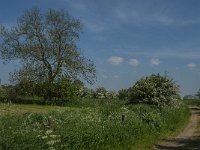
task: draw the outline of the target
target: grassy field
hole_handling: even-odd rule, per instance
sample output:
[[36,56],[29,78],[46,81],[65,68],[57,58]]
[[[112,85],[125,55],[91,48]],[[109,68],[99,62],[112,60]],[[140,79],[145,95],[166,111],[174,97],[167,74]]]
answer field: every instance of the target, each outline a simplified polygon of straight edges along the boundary
[[113,103],[106,101],[100,105],[88,104],[88,107],[66,107],[48,106],[26,105],[18,105],[0,104],[0,111],[1,115],[0,120],[0,149],[21,150],[30,149],[30,150],[54,149],[58,150],[63,149],[115,149],[148,149],[159,140],[172,134],[179,132],[188,120],[189,116],[187,107],[158,109],[158,108],[146,105],[140,105],[128,106],[121,103],[118,104],[114,102]]
[[200,106],[200,100],[183,100],[185,104],[192,106]]
[[79,108],[67,107],[52,106],[36,105],[20,104],[12,104],[0,103],[0,115],[4,115],[8,114],[12,115],[12,114],[16,115],[14,114],[32,113],[48,113],[50,111],[64,111],[70,109],[70,110],[77,109]]

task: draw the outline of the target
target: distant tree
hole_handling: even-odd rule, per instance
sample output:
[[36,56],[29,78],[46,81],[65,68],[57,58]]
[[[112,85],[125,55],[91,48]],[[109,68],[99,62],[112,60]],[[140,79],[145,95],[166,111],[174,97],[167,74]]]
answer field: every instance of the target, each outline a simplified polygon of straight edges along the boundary
[[106,98],[109,99],[115,99],[119,96],[118,95],[115,91],[107,91],[105,95]]
[[81,98],[94,98],[94,93],[95,93],[93,89],[90,89],[86,87],[81,87],[79,91],[79,93],[78,93]]
[[10,60],[15,59],[21,60],[22,68],[14,74],[19,77],[15,79],[25,78],[30,81],[37,82],[42,82],[46,84],[47,94],[49,100],[52,96],[52,86],[54,81],[62,75],[67,75],[74,79],[79,78],[83,78],[88,82],[92,84],[95,80],[95,68],[91,60],[85,58],[81,53],[76,44],[76,40],[79,39],[79,34],[81,30],[81,25],[79,20],[71,18],[65,11],[59,10],[49,9],[46,13],[42,14],[39,8],[34,8],[27,11],[21,16],[18,18],[17,25],[11,28],[7,28],[3,26],[0,27],[0,36],[2,40],[0,42],[0,53],[2,58],[6,60]]
[[127,88],[129,89],[122,89],[118,91],[118,98],[121,100],[128,100],[130,97],[131,92],[131,88]]
[[183,97],[183,101],[184,100],[197,99],[198,99],[198,97],[194,95],[186,95]]
[[59,98],[69,100],[74,100],[79,97],[80,97],[80,93],[79,93],[82,88],[84,87],[83,83],[79,80],[74,80],[69,77],[64,76],[58,79],[54,82],[53,91],[53,96]]
[[101,99],[106,98],[106,94],[107,90],[103,87],[100,87],[96,88],[95,94],[95,98],[100,98]]
[[196,97],[197,95],[200,100],[200,89],[199,89],[196,94]]

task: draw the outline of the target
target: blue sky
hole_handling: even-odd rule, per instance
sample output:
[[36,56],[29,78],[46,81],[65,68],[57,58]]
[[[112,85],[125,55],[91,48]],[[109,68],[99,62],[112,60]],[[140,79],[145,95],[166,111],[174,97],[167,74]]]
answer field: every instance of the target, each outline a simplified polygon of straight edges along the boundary
[[[81,35],[80,41],[78,41],[79,48],[84,51],[84,55],[93,60],[96,66],[98,80],[94,87],[103,86],[112,90],[118,90],[122,88],[127,88],[134,84],[139,78],[155,73],[164,74],[166,71],[180,86],[182,95],[195,93],[200,87],[200,8],[200,0],[146,0],[101,0],[97,1],[91,0],[19,0],[15,1],[11,0],[0,0],[0,23],[9,27],[16,24],[16,18],[21,15],[23,11],[36,6],[40,8],[44,11],[49,8],[64,9],[68,11],[70,15],[81,20],[83,27],[83,31]],[[4,83],[8,83],[8,74],[18,67],[18,63],[13,63],[3,64],[3,61],[0,61],[0,77]]]

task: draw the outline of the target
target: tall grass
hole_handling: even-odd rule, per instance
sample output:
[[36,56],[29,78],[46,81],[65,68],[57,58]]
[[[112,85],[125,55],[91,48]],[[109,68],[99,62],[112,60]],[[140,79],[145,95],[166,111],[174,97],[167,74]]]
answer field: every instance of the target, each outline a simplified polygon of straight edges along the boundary
[[38,114],[28,113],[21,115],[17,115],[12,114],[0,117],[0,149],[18,150],[24,150],[28,149],[32,150],[49,149],[63,150],[68,149],[78,150],[83,149],[96,149],[94,150],[103,149],[103,150],[110,149],[122,149],[120,150],[129,149],[149,149],[156,141],[181,129],[187,121],[189,117],[188,109],[184,106],[177,108],[164,108],[161,110],[155,107],[144,105],[138,105],[130,106],[114,104],[102,104],[101,106],[95,107],[84,107],[80,109],[71,109],[64,112],[55,111],[47,114]]
[[184,103],[191,106],[200,106],[200,100],[194,100],[190,99],[192,100],[183,100]]

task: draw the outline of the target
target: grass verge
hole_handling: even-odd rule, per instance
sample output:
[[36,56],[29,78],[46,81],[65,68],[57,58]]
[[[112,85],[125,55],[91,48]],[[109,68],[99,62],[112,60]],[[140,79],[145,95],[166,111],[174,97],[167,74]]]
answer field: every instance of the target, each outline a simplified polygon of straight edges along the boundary
[[[18,149],[22,150],[29,149],[54,149],[58,150],[71,149],[75,150],[82,149],[128,149],[150,149],[155,142],[175,132],[178,132],[184,125],[187,121],[189,117],[188,109],[184,106],[176,108],[165,108],[160,110],[158,108],[146,105],[140,105],[128,106],[113,104],[103,104],[97,107],[84,107],[80,108],[66,107],[60,107],[21,105],[8,106],[10,110],[17,108],[17,110],[31,110],[32,112],[44,110],[45,111],[51,111],[48,113],[32,113],[18,114],[8,113],[0,117],[0,149],[5,149],[14,150]],[[0,106],[0,108],[7,106]]]

